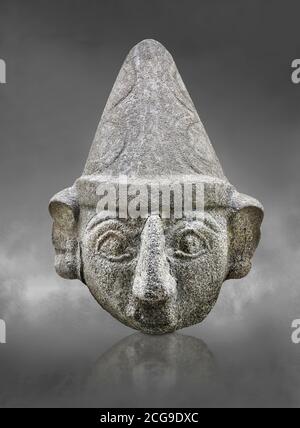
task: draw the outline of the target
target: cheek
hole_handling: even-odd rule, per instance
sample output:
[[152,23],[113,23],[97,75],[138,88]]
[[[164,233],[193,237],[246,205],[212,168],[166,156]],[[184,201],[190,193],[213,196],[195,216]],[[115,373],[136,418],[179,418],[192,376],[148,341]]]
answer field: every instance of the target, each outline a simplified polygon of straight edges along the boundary
[[172,269],[177,280],[178,295],[181,303],[194,301],[208,302],[217,298],[222,284],[225,278],[227,270],[227,246],[214,246],[215,249],[208,254],[200,258],[182,261],[174,260]]
[[227,271],[227,252],[219,251],[218,253],[214,252],[201,258],[182,262],[176,260],[173,262],[172,269],[177,280],[178,302],[178,316],[180,328],[186,327],[203,321],[211,311],[216,302]]
[[84,274],[86,283],[91,292],[98,302],[107,309],[112,308],[117,308],[121,309],[125,307],[128,302],[130,291],[132,287],[132,283],[135,269],[135,262],[125,263],[111,262],[103,258],[98,255],[92,254],[89,251],[83,250],[83,254]]

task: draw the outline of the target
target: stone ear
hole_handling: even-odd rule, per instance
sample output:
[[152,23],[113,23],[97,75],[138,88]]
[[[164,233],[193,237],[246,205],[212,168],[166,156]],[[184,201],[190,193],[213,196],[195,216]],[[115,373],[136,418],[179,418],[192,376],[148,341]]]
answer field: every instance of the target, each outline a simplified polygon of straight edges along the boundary
[[52,240],[55,250],[55,268],[57,273],[64,278],[75,279],[79,277],[78,272],[80,269],[79,262],[80,256],[77,235],[77,230],[79,214],[79,206],[76,191],[74,187],[70,187],[59,192],[50,200],[49,207],[50,214],[53,219]]
[[264,215],[262,205],[255,199],[247,195],[241,194],[236,192],[233,202],[234,211],[229,222],[229,238],[230,242],[229,251],[229,271],[226,279],[237,279],[246,276],[249,272],[251,268],[251,260],[259,242],[261,233],[260,228]]

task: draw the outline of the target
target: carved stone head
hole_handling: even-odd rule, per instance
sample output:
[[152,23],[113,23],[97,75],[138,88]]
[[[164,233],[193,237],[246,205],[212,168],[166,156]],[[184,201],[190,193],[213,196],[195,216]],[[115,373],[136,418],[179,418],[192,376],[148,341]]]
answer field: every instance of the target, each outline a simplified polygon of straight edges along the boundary
[[58,274],[67,279],[79,279],[86,285],[99,304],[122,323],[147,333],[166,333],[201,322],[208,314],[216,302],[223,282],[230,278],[243,278],[251,269],[251,260],[260,238],[260,227],[263,216],[263,208],[257,200],[237,192],[227,179],[171,56],[161,44],[153,40],[144,40],[131,50],[120,71],[100,121],[82,176],[70,187],[58,193],[51,199],[49,208],[53,221],[53,244],[55,248],[55,266]]

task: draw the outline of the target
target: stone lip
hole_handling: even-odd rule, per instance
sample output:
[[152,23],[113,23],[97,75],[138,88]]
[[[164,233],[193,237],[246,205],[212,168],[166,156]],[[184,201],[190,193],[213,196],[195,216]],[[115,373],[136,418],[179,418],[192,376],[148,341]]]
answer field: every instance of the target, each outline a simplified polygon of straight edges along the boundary
[[144,40],[132,48],[125,61],[120,71],[108,100],[97,130],[84,171],[83,175],[113,174],[133,174],[140,178],[148,175],[183,174],[209,175],[226,180],[219,161],[171,55],[160,43],[154,40]]

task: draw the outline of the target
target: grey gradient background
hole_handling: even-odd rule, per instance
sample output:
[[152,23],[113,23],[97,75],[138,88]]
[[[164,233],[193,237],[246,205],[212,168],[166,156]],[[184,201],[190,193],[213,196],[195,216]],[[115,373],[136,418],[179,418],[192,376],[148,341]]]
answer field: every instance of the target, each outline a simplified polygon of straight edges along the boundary
[[[291,321],[300,317],[299,275],[300,271],[300,198],[299,185],[300,87],[291,83],[291,61],[300,57],[299,25],[300,5],[298,1],[253,1],[101,0],[26,0],[0,0],[0,57],[7,61],[7,84],[0,86],[0,316],[7,324],[7,344],[0,346],[0,406],[145,406],[300,406],[300,346],[291,342]],[[259,199],[266,206],[261,243],[254,258],[252,271],[245,279],[225,282],[218,302],[210,316],[201,324],[161,338],[138,335],[116,321],[99,307],[85,287],[78,281],[65,281],[54,274],[53,251],[50,240],[51,220],[47,211],[48,200],[54,193],[71,184],[80,175],[102,111],[117,74],[129,49],[143,38],[156,38],[170,50],[207,130],[227,176],[238,189]]]

